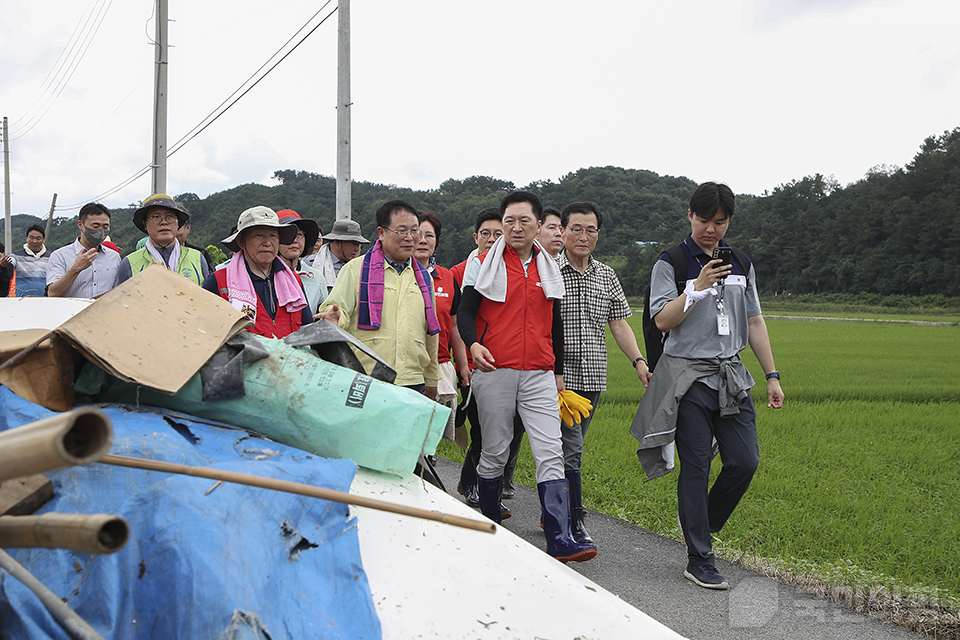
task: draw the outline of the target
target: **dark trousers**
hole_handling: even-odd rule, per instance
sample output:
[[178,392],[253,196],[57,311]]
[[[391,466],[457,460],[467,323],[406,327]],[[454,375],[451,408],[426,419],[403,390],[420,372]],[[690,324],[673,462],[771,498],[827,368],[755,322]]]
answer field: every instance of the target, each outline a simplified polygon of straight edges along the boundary
[[[482,437],[475,396],[471,397],[466,409],[468,420],[470,424],[469,434],[470,438],[470,443],[466,452],[460,478],[459,487],[465,492],[469,487],[477,485],[477,468],[482,450]],[[466,393],[469,389],[463,386],[460,393]]]
[[[477,485],[477,468],[482,450],[482,436],[475,396],[472,396],[467,406],[467,418],[470,424],[469,434],[470,438],[470,443],[466,452],[461,472],[459,485],[464,491],[471,486]],[[515,415],[514,422],[515,436],[510,448],[510,456],[508,464],[515,467],[524,431],[522,422],[519,417]],[[461,393],[466,393],[467,388],[461,388]],[[509,476],[512,478],[512,471]]]
[[[726,417],[720,417],[718,392],[697,381],[682,399],[679,406],[675,441],[680,460],[680,469],[677,492],[680,522],[688,550],[688,564],[698,566],[714,564],[711,533],[719,532],[733,512],[748,488],[759,463],[759,451],[756,427],[756,413],[751,395],[739,405],[740,414]],[[713,437],[717,439],[722,465],[722,469],[712,487],[708,490]]]

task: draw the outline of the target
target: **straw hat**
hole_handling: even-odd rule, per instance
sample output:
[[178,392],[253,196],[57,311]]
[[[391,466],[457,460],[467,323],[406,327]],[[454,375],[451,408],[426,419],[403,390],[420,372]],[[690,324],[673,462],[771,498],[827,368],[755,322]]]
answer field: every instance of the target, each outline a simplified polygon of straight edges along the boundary
[[182,205],[166,194],[154,194],[142,201],[140,208],[135,211],[133,218],[133,222],[138,229],[143,233],[147,233],[145,226],[145,218],[148,210],[157,207],[163,208],[171,211],[177,214],[178,220],[178,228],[181,227],[190,220],[190,214],[184,209]]
[[235,252],[241,250],[237,241],[242,232],[253,227],[270,227],[279,229],[280,244],[288,244],[296,238],[296,226],[281,223],[276,212],[266,206],[258,206],[245,210],[240,214],[237,225],[237,231],[221,241],[226,248]]

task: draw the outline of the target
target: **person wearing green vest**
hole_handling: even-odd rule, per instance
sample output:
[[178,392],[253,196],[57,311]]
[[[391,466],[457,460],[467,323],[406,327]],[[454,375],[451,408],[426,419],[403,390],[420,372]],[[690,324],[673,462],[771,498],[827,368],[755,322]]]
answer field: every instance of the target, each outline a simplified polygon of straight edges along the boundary
[[134,213],[133,224],[148,236],[143,247],[136,250],[123,259],[118,268],[115,287],[137,274],[153,262],[157,262],[178,273],[199,286],[210,272],[207,265],[199,251],[182,245],[177,241],[176,231],[190,220],[190,215],[182,205],[166,194],[155,194],[144,200],[141,207]]

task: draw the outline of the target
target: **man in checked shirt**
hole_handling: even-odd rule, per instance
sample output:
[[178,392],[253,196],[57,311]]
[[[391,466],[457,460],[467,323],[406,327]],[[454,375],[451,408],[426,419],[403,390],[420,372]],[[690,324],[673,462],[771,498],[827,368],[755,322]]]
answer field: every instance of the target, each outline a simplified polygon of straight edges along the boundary
[[567,292],[560,301],[560,311],[564,328],[564,378],[566,387],[591,401],[593,409],[581,423],[568,427],[562,422],[561,427],[565,474],[570,486],[571,528],[574,539],[581,543],[593,543],[584,526],[584,512],[582,504],[581,462],[584,438],[597,407],[600,395],[606,389],[607,357],[604,328],[608,323],[619,348],[632,363],[640,382],[646,387],[652,375],[640,351],[632,330],[626,320],[632,314],[615,270],[593,258],[603,217],[596,204],[589,202],[574,202],[563,208],[561,219],[563,230],[564,250],[557,259]]

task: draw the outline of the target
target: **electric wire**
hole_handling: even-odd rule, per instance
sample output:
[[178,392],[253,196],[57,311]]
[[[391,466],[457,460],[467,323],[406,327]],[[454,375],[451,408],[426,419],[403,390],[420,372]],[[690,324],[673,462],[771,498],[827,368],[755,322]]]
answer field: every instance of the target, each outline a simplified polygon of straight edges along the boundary
[[[166,154],[168,158],[201,133],[241,99],[280,64],[288,56],[295,50],[337,11],[337,6],[308,32],[292,47],[258,77],[257,76],[272,60],[276,59],[293,40],[308,27],[313,20],[333,1],[328,0],[314,15],[284,43],[279,49],[227,98],[197,125],[175,143]],[[114,194],[128,186],[152,169],[152,165],[148,164],[118,185],[92,198],[79,202],[56,207],[56,211],[69,211],[78,209],[88,202],[97,202]],[[255,77],[257,79],[250,84]]]
[[70,37],[67,41],[54,64],[47,73],[43,80],[38,86],[31,98],[32,103],[22,115],[18,115],[12,118],[11,121],[18,122],[27,118],[27,117],[37,105],[38,96],[43,95],[48,88],[48,84],[51,80],[51,76],[56,77],[59,73],[62,64],[68,54],[73,48],[82,26],[86,22],[84,17],[97,0],[90,0],[80,19],[77,23]]
[[[336,12],[336,7],[268,69],[245,90],[242,88],[249,83],[297,37],[333,0],[328,0],[321,8],[262,65],[239,87],[197,125],[170,147],[167,157],[171,156],[221,116],[262,80],[288,56],[295,50]],[[233,101],[227,104],[233,97],[237,96]],[[236,94],[242,90],[239,96]]]
[[[25,135],[37,125],[50,109],[65,89],[96,36],[109,9],[112,5],[113,0],[102,0],[96,15],[88,16],[87,25],[93,20],[92,32],[85,33],[82,38],[78,38],[74,44],[81,47],[77,53],[73,56],[66,71],[60,74],[57,84],[52,93],[48,93],[39,111],[35,113],[24,123],[20,125],[14,132],[18,135],[10,137],[11,141],[17,140]],[[80,40],[84,41],[81,45]]]

